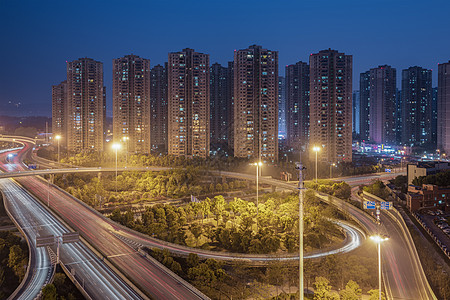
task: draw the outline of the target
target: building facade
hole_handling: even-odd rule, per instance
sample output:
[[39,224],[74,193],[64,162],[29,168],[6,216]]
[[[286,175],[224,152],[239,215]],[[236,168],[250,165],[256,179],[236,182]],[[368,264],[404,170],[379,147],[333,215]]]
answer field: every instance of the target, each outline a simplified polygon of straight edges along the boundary
[[318,155],[321,161],[330,163],[347,162],[352,162],[352,56],[341,53],[335,50],[328,49],[319,52],[310,56],[310,144],[310,151],[314,147],[320,147]]
[[192,49],[187,48],[179,52],[169,53],[168,60],[168,152],[170,155],[191,157],[195,156],[204,157],[209,156],[210,148],[210,104],[209,100],[210,94],[210,88],[209,55],[197,52]]
[[352,124],[353,138],[360,135],[360,90],[355,90],[357,91],[353,91],[352,100],[353,105],[352,116]]
[[395,114],[396,86],[396,69],[386,65],[374,68],[369,71],[370,80],[369,95],[369,99],[365,99],[364,101],[369,103],[369,135],[368,139],[374,143],[379,144],[392,144],[396,143],[396,118]]
[[284,138],[286,135],[286,82],[285,77],[279,75],[278,80],[278,134],[279,138]]
[[438,64],[438,85],[437,108],[437,148],[440,149],[441,153],[445,153],[447,157],[450,156],[450,60],[448,63]]
[[403,116],[402,112],[403,108],[402,101],[402,91],[398,89],[397,88],[396,95],[396,140],[397,144],[401,144],[402,138],[402,130],[403,126],[402,121]]
[[360,74],[360,136],[361,140],[368,141],[370,133],[370,120],[369,122],[370,114],[370,71],[368,71]]
[[251,157],[259,160],[272,162],[278,160],[278,52],[262,48],[261,46],[253,45],[246,49],[235,51],[234,56],[234,157]]
[[60,145],[66,145],[67,141],[67,88],[67,81],[64,81],[59,84],[52,86],[52,132],[53,138],[59,135],[61,138]]
[[228,100],[227,104],[228,112],[228,147],[227,151],[229,155],[234,155],[234,61],[228,62],[227,73],[228,89],[227,96]]
[[286,66],[286,109],[287,145],[292,149],[300,151],[302,146],[306,146],[309,141],[310,109],[309,96],[310,81],[308,64],[300,61],[295,64]]
[[218,150],[223,148],[228,143],[229,121],[229,103],[228,105],[229,98],[228,94],[229,90],[228,73],[228,69],[215,62],[210,68],[210,141],[212,150]]
[[437,144],[437,122],[438,112],[437,108],[438,100],[438,88],[436,87],[432,89],[432,103],[431,108],[432,112],[431,119],[431,142],[433,146],[433,148],[435,148]]
[[128,55],[120,58],[113,59],[113,140],[117,143],[122,143],[124,151],[134,153],[150,153],[150,60],[134,55]]
[[406,195],[407,202],[407,206],[412,213],[421,209],[429,209],[434,210],[439,209],[446,212],[450,211],[450,188],[446,187],[440,187],[436,185],[428,184],[423,184],[422,187],[414,186],[412,185],[408,186],[408,191]]
[[106,115],[106,97],[105,88],[103,84],[103,64],[90,58],[82,58],[67,63],[67,146],[69,151],[77,152],[94,150],[97,151],[103,151],[104,147],[104,127]]
[[152,68],[150,72],[150,94],[151,116],[150,124],[151,128],[150,133],[151,149],[163,153],[167,152],[168,146],[168,74],[168,66],[166,62],[165,66],[157,65]]
[[428,146],[431,142],[431,123],[432,111],[431,107],[432,101],[432,70],[430,70],[415,66],[402,71],[402,96],[403,114],[402,121],[404,125],[402,129],[402,143],[411,146]]

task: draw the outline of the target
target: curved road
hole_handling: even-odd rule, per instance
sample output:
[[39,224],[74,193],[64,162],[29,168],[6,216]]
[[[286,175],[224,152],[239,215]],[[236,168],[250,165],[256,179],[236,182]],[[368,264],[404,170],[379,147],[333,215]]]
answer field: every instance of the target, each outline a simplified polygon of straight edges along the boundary
[[[81,236],[97,249],[107,260],[124,273],[142,290],[148,294],[151,298],[160,299],[209,299],[186,282],[172,275],[171,273],[143,257],[136,251],[110,232],[114,230],[114,226],[105,223],[104,220],[92,212],[89,208],[78,201],[74,201],[68,194],[55,188],[48,189],[46,182],[36,177],[28,177],[15,179],[22,185],[45,203],[49,200],[50,206],[70,227],[79,232]],[[29,143],[25,143],[24,148],[18,152],[18,156],[14,158],[14,162],[18,163],[28,156],[32,148]],[[15,169],[6,163],[5,168],[12,172]]]
[[[44,284],[48,283],[49,276],[47,273],[54,268],[50,265],[47,248],[36,248],[35,241],[36,237],[48,235],[62,236],[62,234],[70,231],[64,226],[21,186],[12,180],[2,179],[0,182],[0,187],[4,193],[5,197],[5,202],[14,218],[29,238],[31,251],[36,252],[35,259],[36,263],[30,266],[30,271],[32,275],[29,283],[24,285],[17,295],[17,299],[33,299],[38,295]],[[62,244],[60,252],[61,256],[61,260],[69,269],[73,271],[77,279],[82,282],[87,293],[94,299],[143,299],[129,287],[101,261],[82,243],[78,242],[73,244]],[[0,168],[9,169],[16,168],[17,164],[7,163],[9,164],[1,163]],[[0,154],[0,161],[4,161],[5,156]],[[56,253],[56,247],[52,247],[53,253]]]
[[[386,217],[382,216],[382,220],[385,225],[383,230],[392,237],[388,242],[384,243],[382,247],[383,257],[387,258],[384,262],[383,266],[385,273],[387,293],[390,299],[437,299],[429,287],[420,264],[419,258],[409,235],[401,225],[397,219],[387,215]],[[362,211],[343,201],[334,198],[333,202],[352,215],[371,233],[377,233],[381,229],[374,223],[372,218]],[[279,187],[285,189],[296,190],[296,186],[285,182],[263,177],[260,182]],[[246,174],[242,174],[231,172],[220,172],[221,175],[228,176],[240,179],[254,180],[254,176]],[[349,179],[356,184],[366,183],[379,176],[370,175],[356,179]],[[109,224],[107,231],[111,233],[121,229]],[[327,202],[328,195],[319,195]],[[393,176],[387,173],[386,176]]]

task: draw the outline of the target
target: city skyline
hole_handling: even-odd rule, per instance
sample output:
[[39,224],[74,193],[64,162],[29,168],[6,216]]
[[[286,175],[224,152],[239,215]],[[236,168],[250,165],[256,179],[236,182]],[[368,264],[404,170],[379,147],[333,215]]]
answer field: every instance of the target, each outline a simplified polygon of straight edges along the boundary
[[[447,50],[450,46],[450,42],[438,37],[448,35],[450,26],[448,19],[444,17],[445,7],[450,8],[450,3],[439,1],[442,8],[438,11],[429,6],[423,6],[417,1],[391,3],[385,0],[370,4],[351,1],[339,3],[329,2],[327,8],[317,3],[289,3],[275,7],[268,12],[263,9],[267,3],[261,2],[261,7],[246,3],[242,4],[242,11],[235,11],[231,2],[210,4],[201,1],[194,4],[180,3],[169,10],[166,3],[146,3],[139,8],[135,21],[152,39],[145,43],[134,32],[124,36],[119,44],[115,38],[115,32],[123,33],[131,27],[121,22],[115,22],[119,4],[114,2],[106,7],[92,2],[92,12],[82,12],[93,20],[86,25],[75,24],[76,17],[80,12],[82,5],[67,3],[51,6],[47,3],[31,4],[10,2],[1,4],[2,35],[9,46],[1,49],[0,53],[8,59],[4,67],[6,71],[1,74],[0,99],[1,108],[5,111],[10,107],[12,113],[20,111],[24,114],[50,115],[51,95],[48,86],[59,84],[64,74],[64,62],[87,56],[104,63],[108,116],[112,116],[112,66],[109,62],[114,58],[132,53],[151,60],[151,67],[167,62],[167,53],[189,47],[211,55],[210,62],[224,65],[233,58],[233,50],[244,48],[251,44],[258,44],[279,52],[279,75],[284,76],[284,66],[300,60],[307,61],[310,54],[326,48],[338,49],[354,56],[353,87],[358,86],[358,74],[376,66],[387,64],[398,70],[406,69],[415,65],[428,69],[437,69],[437,64],[448,61]],[[223,20],[224,16],[232,14],[236,22],[214,22],[215,26],[204,29],[208,39],[190,33],[180,36],[178,26],[187,22],[187,26],[198,26],[203,20],[184,16],[185,11],[206,14],[208,20]],[[336,21],[340,14],[347,11],[348,18],[340,21],[346,34],[344,38],[336,37],[330,32],[324,32],[321,28]],[[330,17],[323,25],[316,28],[309,26],[296,32],[320,12]],[[405,18],[426,16],[436,14],[426,22],[402,24]],[[381,14],[386,22],[375,22],[360,29],[353,25],[372,20],[378,20]],[[292,26],[292,16],[304,11],[304,17],[298,26]],[[271,24],[270,30],[263,32],[258,31],[259,19]],[[28,83],[30,88],[20,90],[23,77],[29,78]],[[94,18],[95,9],[106,9],[100,18]],[[142,17],[147,10],[153,12],[151,20],[147,21]],[[84,43],[80,43],[78,36],[81,31],[88,33],[83,38]],[[437,72],[433,72],[433,86],[437,86]],[[423,36],[420,43],[415,39],[417,33]],[[34,70],[40,70],[40,76],[33,76]],[[245,24],[239,35],[234,33]],[[165,22],[169,16],[174,22]],[[397,88],[401,80],[397,76]],[[63,23],[68,27],[55,25]],[[122,8],[126,11],[133,8]],[[292,39],[293,34],[299,37]],[[218,10],[220,15],[214,14]]]

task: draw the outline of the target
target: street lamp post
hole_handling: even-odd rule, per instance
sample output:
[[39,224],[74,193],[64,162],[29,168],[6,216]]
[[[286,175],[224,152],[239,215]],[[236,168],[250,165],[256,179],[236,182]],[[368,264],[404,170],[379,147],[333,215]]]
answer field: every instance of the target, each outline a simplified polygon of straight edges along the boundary
[[315,147],[314,145],[313,150],[315,153],[315,181],[317,184],[318,180],[318,152],[320,151],[320,147],[316,146]]
[[332,177],[332,167],[337,166],[335,165],[337,164],[334,163],[330,164],[330,180]]
[[112,146],[112,147],[115,151],[115,164],[116,168],[115,173],[116,180],[115,185],[115,190],[117,194],[117,184],[118,168],[118,151],[121,147],[120,144],[116,143],[115,142]]
[[128,166],[128,160],[129,144],[129,138],[130,137],[126,136],[122,138],[124,142],[125,140],[126,142],[126,166]]
[[382,275],[381,256],[381,243],[388,240],[389,238],[385,236],[377,235],[373,236],[370,236],[371,239],[376,243],[377,243],[378,253],[378,270],[379,290],[379,300],[383,299],[382,298]]
[[58,154],[57,159],[58,157],[58,164],[60,161],[60,141],[61,137],[62,136],[58,135],[56,136],[55,137],[56,141],[57,139],[58,150]]
[[303,262],[304,258],[303,247],[303,237],[304,225],[303,221],[304,217],[303,198],[303,191],[302,193],[303,185],[303,174],[302,174],[304,167],[300,162],[295,166],[299,171],[299,183],[298,187],[299,191],[299,292],[300,300],[304,300],[304,279],[303,281],[304,273],[304,269]]
[[[261,161],[257,162],[250,165],[256,166],[256,201],[257,217],[259,213],[258,204],[259,206],[259,167],[263,166],[262,165],[262,162]],[[256,223],[258,226],[258,221],[256,218]]]

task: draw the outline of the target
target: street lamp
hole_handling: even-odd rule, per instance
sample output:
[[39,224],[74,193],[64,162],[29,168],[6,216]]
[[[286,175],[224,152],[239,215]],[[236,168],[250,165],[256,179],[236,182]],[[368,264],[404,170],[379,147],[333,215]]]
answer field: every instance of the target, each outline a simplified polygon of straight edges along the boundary
[[303,278],[304,272],[303,259],[304,261],[303,244],[304,221],[303,194],[303,170],[305,169],[300,162],[296,164],[296,167],[299,171],[299,183],[298,187],[299,191],[299,299],[302,300],[304,299],[304,283]]
[[379,288],[379,300],[381,300],[382,299],[381,294],[382,290],[381,283],[382,278],[380,277],[382,276],[381,273],[381,243],[388,240],[389,239],[387,236],[375,235],[374,236],[370,236],[370,240],[371,238],[376,244],[377,242],[378,252],[378,266],[379,266],[378,270]]
[[318,158],[318,152],[320,151],[320,147],[316,146],[315,147],[314,145],[313,150],[315,153],[315,180],[317,184],[318,180],[318,162],[317,164]]
[[125,136],[121,139],[125,142],[126,140],[126,167],[128,164],[128,160],[129,144],[129,137],[127,136]]
[[337,164],[334,163],[330,164],[330,180],[332,177],[332,167],[335,167],[336,165]]
[[116,179],[115,188],[116,194],[117,192],[117,184],[118,168],[118,151],[121,147],[122,146],[118,143],[114,143],[113,145],[112,143],[112,147],[115,151],[115,156],[116,166],[115,175]]
[[258,211],[259,197],[259,167],[261,167],[263,165],[261,161],[256,163],[250,164],[256,166],[256,201],[257,215],[258,217],[259,209]]
[[60,141],[61,137],[60,135],[56,135],[55,138],[57,140],[58,148],[58,164],[60,161]]

